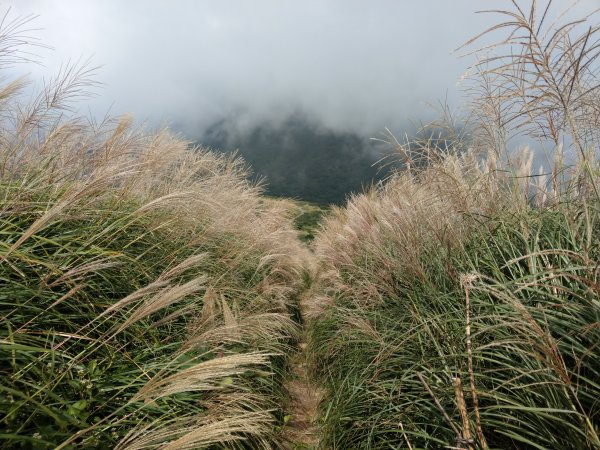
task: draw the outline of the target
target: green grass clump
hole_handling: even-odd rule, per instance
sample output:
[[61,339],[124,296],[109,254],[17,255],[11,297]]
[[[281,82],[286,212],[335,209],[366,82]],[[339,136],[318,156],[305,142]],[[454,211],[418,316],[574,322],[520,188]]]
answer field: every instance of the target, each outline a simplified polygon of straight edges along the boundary
[[[210,415],[210,402],[228,393],[254,392],[254,404],[249,403],[248,412],[276,409],[283,368],[282,361],[255,353],[282,352],[293,335],[294,325],[284,322],[272,331],[280,334],[270,343],[264,337],[217,345],[204,342],[190,344],[204,306],[202,300],[208,289],[217,290],[242,316],[255,307],[256,286],[269,280],[270,265],[259,268],[260,254],[252,252],[230,273],[218,236],[209,236],[192,246],[187,239],[161,227],[170,217],[156,212],[142,216],[129,204],[110,203],[95,205],[94,210],[75,208],[33,235],[16,249],[11,251],[12,246],[53,201],[52,192],[37,196],[35,203],[12,202],[9,195],[16,190],[4,186],[5,206],[0,228],[3,238],[0,271],[2,283],[0,357],[3,362],[0,403],[4,448],[53,448],[65,441],[70,441],[69,447],[112,448],[141,423],[167,424],[178,418]],[[135,396],[150,380],[166,378],[219,358],[230,358],[240,354],[249,354],[245,364],[230,369],[216,370],[200,390],[190,381],[189,388],[151,402],[151,397]],[[171,302],[154,311],[142,312],[144,304],[178,289]],[[129,296],[131,303],[106,314],[120,300]],[[285,309],[271,304],[271,313],[287,314]],[[167,274],[179,265],[194,262],[189,267]],[[137,311],[140,319],[128,324]],[[194,232],[201,236],[204,227],[198,227]],[[245,250],[243,244],[237,243],[239,253]],[[80,438],[72,438],[85,429]],[[224,237],[233,241],[237,236]]]
[[293,223],[295,228],[299,231],[299,238],[302,242],[309,243],[313,241],[319,229],[321,221],[328,211],[328,208],[307,202],[303,202],[295,201],[294,203],[299,209],[298,213],[294,219]]

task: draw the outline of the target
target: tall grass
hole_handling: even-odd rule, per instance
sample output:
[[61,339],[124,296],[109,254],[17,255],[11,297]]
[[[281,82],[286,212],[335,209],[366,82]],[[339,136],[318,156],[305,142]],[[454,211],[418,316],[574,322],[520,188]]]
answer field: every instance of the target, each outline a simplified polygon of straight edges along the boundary
[[[509,38],[501,41],[507,51],[486,49],[478,71],[473,133],[451,152],[425,146],[399,148],[410,168],[392,177],[386,184],[350,199],[346,207],[334,209],[314,243],[321,266],[321,296],[315,300],[310,344],[314,370],[323,380],[329,393],[322,406],[323,448],[600,449],[600,354],[598,350],[600,314],[598,275],[599,243],[596,146],[597,118],[591,111],[596,95],[597,27],[586,25],[582,35],[575,31],[583,22],[556,22],[548,26],[554,5],[513,2],[513,9],[499,13],[510,19],[491,30],[508,30]],[[510,136],[519,134],[555,148],[554,164],[539,174],[534,170],[532,149],[509,153]],[[562,145],[575,163],[568,165],[562,155]]]
[[[461,445],[455,434],[463,432],[453,380],[460,379],[467,400],[472,437],[479,428],[491,448],[598,448],[597,434],[598,396],[598,325],[599,313],[597,278],[597,208],[574,205],[570,208],[551,208],[498,215],[462,238],[461,245],[453,247],[432,237],[419,245],[418,265],[407,271],[402,264],[405,255],[394,245],[393,236],[407,223],[395,216],[399,228],[388,231],[376,226],[387,238],[379,252],[357,253],[353,263],[339,266],[335,277],[326,284],[333,306],[321,314],[312,331],[315,362],[331,393],[324,415],[326,445],[335,448],[420,448]],[[475,391],[479,403],[476,410],[473,404]],[[467,333],[467,311],[471,317]]]
[[[29,104],[22,101],[29,86],[26,78],[4,79],[0,91],[0,417],[0,448],[180,448],[277,448],[277,426],[282,422],[280,402],[286,359],[298,329],[291,318],[295,308],[295,294],[300,285],[304,255],[286,210],[260,197],[261,187],[249,182],[244,162],[193,147],[167,130],[149,134],[132,126],[130,117],[93,124],[68,112],[69,105],[93,84],[92,74],[86,66],[66,66]],[[0,36],[0,56],[9,62],[18,61],[26,21],[6,22]]]

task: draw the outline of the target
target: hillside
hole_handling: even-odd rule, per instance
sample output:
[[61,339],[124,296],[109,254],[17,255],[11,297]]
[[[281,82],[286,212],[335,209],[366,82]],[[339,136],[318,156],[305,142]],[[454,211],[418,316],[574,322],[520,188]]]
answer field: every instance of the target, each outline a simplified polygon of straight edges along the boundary
[[350,132],[341,132],[325,129],[314,123],[306,116],[298,113],[287,118],[279,124],[264,123],[249,130],[240,130],[235,127],[235,119],[225,120],[213,124],[197,141],[211,148],[229,151],[237,151],[253,168],[257,176],[266,178],[266,191],[269,195],[289,197],[326,205],[333,203],[342,204],[350,192],[360,192],[364,188],[385,177],[387,171],[376,165],[377,161],[381,159],[385,150],[369,139]]
[[[38,92],[28,79],[5,74],[0,87],[0,449],[211,449],[328,449],[600,450],[600,145],[600,27],[562,15],[550,22],[550,2],[542,12],[535,1],[526,9],[516,2],[482,38],[506,33],[493,45],[474,50],[480,59],[472,71],[468,120],[457,123],[448,116],[418,136],[394,144],[397,164],[377,184],[358,185],[378,177],[372,165],[374,155],[358,135],[322,129],[300,116],[283,121],[281,127],[260,126],[238,135],[227,122],[216,124],[207,136],[223,150],[202,148],[166,129],[150,132],[125,115],[98,123],[71,114],[71,106],[94,82],[85,66],[70,66]],[[0,23],[0,64],[20,62],[24,22]],[[243,158],[226,151],[244,143]],[[548,166],[533,167],[545,155]],[[532,144],[513,148],[514,141]],[[256,179],[268,174],[266,185]]]

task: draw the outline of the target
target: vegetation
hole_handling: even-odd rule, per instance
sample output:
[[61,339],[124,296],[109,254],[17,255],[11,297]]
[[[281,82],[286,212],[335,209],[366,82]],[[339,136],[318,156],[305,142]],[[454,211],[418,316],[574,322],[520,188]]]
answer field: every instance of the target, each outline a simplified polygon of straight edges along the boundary
[[[397,146],[408,170],[396,174],[384,185],[352,197],[344,208],[334,208],[315,241],[316,256],[321,266],[321,295],[314,300],[309,354],[317,377],[323,380],[328,394],[322,406],[322,448],[600,449],[600,396],[598,246],[600,242],[597,149],[598,114],[597,87],[598,28],[583,21],[551,22],[556,15],[550,3],[539,6],[534,0],[526,10],[515,2],[512,10],[500,12],[507,20],[489,31],[505,30],[509,37],[481,53],[472,87],[475,106],[470,125],[461,128],[451,146]],[[533,151],[508,152],[508,141],[513,135],[537,140],[536,147],[552,146],[554,163],[538,174],[532,170]]]
[[293,225],[299,232],[299,239],[303,242],[308,243],[313,241],[317,232],[318,232],[321,221],[329,210],[329,208],[307,202],[299,201],[295,201],[298,211],[294,218]]
[[[598,206],[572,204],[536,209],[530,208],[505,214],[496,212],[482,225],[477,222],[491,211],[469,204],[466,222],[452,223],[462,212],[436,226],[432,223],[418,231],[422,219],[413,213],[382,214],[398,185],[374,198],[356,198],[335,220],[350,228],[343,236],[336,226],[335,244],[323,233],[317,242],[318,253],[335,272],[331,279],[324,278],[333,307],[324,310],[313,329],[311,356],[330,393],[325,416],[325,448],[368,448],[458,446],[470,435],[480,447],[503,448],[598,448],[596,437],[598,410],[598,328],[599,311],[596,263],[598,256]],[[401,196],[414,206],[424,201],[417,190],[415,197]],[[470,425],[463,427],[460,412],[468,407]],[[463,391],[468,403],[458,402],[455,381]],[[407,242],[405,236],[419,233],[416,241]]]
[[[452,117],[404,145],[391,138],[403,169],[340,206],[327,208],[305,202],[265,196],[241,159],[194,147],[166,130],[151,135],[133,127],[128,116],[98,124],[74,117],[67,108],[93,84],[92,72],[85,67],[67,67],[28,104],[23,101],[29,83],[23,78],[2,81],[0,100],[0,449],[78,449],[307,448],[320,438],[320,449],[600,449],[600,204],[598,150],[600,28],[554,10],[554,4],[532,1],[527,9],[515,1],[511,10],[494,12],[507,19],[467,44],[506,32],[508,37],[479,51],[471,82],[472,113],[456,127]],[[10,65],[29,55],[21,52],[27,19],[15,20],[0,28],[0,61]],[[289,134],[258,130],[257,141],[273,143],[304,134],[297,129]],[[549,163],[538,172],[532,166],[544,148],[550,148]],[[535,148],[509,149],[514,137],[534,142]],[[314,427],[314,407],[320,400],[320,437]],[[332,134],[319,136],[333,146]]]
[[[278,447],[284,375],[298,328],[292,319],[306,251],[299,243],[286,210],[261,198],[261,187],[248,182],[248,171],[241,161],[194,148],[166,131],[148,135],[132,127],[127,117],[101,125],[63,116],[70,102],[84,94],[93,74],[84,67],[68,67],[29,104],[22,103],[26,79],[5,80],[1,88],[0,167],[0,407],[0,449],[31,448],[269,448]],[[0,56],[10,63],[19,57],[26,19],[4,24],[0,39]]]

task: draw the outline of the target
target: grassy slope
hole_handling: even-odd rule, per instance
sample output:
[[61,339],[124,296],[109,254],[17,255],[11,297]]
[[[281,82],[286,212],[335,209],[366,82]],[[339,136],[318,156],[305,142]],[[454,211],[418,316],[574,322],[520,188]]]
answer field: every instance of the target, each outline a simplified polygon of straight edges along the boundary
[[[195,149],[167,133],[148,135],[132,130],[126,118],[99,129],[75,121],[59,121],[66,100],[85,83],[85,72],[73,72],[74,78],[52,85],[27,107],[15,107],[23,82],[5,84],[1,90],[0,215],[0,318],[0,416],[2,448],[269,448],[281,446],[283,380],[297,334],[297,297],[309,281],[306,249],[298,244],[292,222],[309,241],[324,210],[304,203],[262,198],[239,162]],[[313,297],[310,357],[329,394],[322,406],[323,448],[600,448],[597,400],[600,396],[598,252],[598,171],[582,152],[581,167],[563,192],[531,179],[531,160],[525,155],[515,166],[468,152],[423,163],[329,212],[313,246],[320,265],[319,295]],[[569,126],[572,138],[597,97],[580,96],[563,111],[545,104],[540,116],[529,110],[537,125],[550,116],[546,135],[553,135],[556,117]],[[570,64],[561,75],[569,91],[595,95],[579,78],[586,66]],[[577,60],[583,49],[575,47],[562,61]],[[557,58],[525,58],[525,63],[544,64]],[[595,137],[598,123],[591,123],[581,134]],[[561,97],[541,93],[534,104]],[[494,103],[484,96],[481,111]],[[588,38],[571,40],[584,48]],[[515,79],[509,70],[506,88]]]
[[[598,27],[586,22],[565,22],[557,3],[515,2],[508,11],[498,11],[499,23],[484,34],[500,40],[482,50],[471,88],[473,106],[472,127],[457,131],[452,147],[435,148],[435,144],[397,146],[409,170],[393,177],[383,186],[352,198],[344,208],[335,208],[314,243],[321,268],[321,295],[314,305],[311,343],[314,368],[329,391],[322,408],[323,448],[600,449],[600,354],[598,350],[600,314],[598,267],[600,232],[600,171],[598,161]],[[511,140],[515,136],[536,142],[539,148],[552,147],[551,166],[534,173],[532,152],[512,153]],[[572,166],[564,164],[563,145],[568,145]],[[456,146],[461,154],[447,151]]]
[[[326,448],[426,448],[432,445],[453,445],[457,431],[462,429],[459,404],[453,383],[458,378],[467,398],[471,432],[474,437],[479,424],[491,448],[598,448],[597,429],[600,359],[595,348],[599,338],[597,325],[600,318],[595,262],[598,258],[598,207],[574,205],[566,210],[551,208],[495,217],[470,233],[460,248],[450,250],[436,242],[421,246],[421,263],[418,274],[383,269],[377,264],[378,254],[356,252],[354,267],[340,266],[335,289],[329,290],[336,302],[314,325],[312,336],[315,365],[330,393],[323,412]],[[468,290],[472,352],[470,372],[466,327],[466,294]],[[477,420],[471,392],[470,374],[473,374],[478,397]],[[388,252],[393,255],[399,248],[389,241]],[[445,419],[436,400],[449,416],[452,425]],[[372,287],[365,300],[364,286]],[[402,258],[397,254],[387,261]]]
[[7,84],[0,91],[3,100],[0,161],[0,286],[0,448],[200,448],[267,448],[278,447],[283,379],[298,327],[293,320],[306,251],[298,241],[287,210],[261,198],[261,189],[249,183],[245,165],[236,160],[194,148],[165,131],[152,136],[131,128],[128,117],[96,129],[77,119],[67,122],[57,120],[68,94],[84,83],[78,75],[41,94],[33,105],[10,109],[24,84]]

